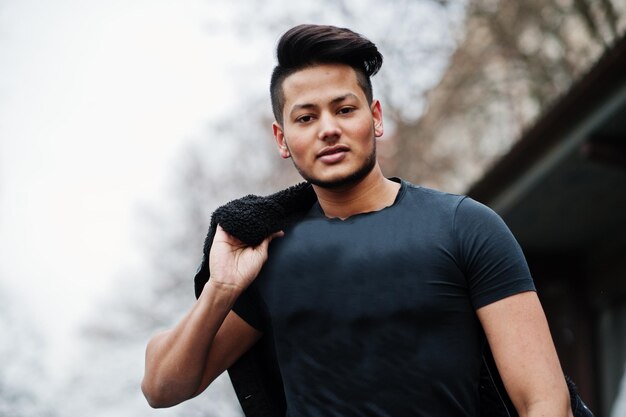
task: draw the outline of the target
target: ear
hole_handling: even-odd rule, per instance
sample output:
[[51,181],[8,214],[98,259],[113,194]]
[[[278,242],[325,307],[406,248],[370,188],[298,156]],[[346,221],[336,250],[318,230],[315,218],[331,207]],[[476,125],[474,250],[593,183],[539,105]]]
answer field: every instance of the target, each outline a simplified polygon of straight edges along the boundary
[[379,100],[373,100],[371,107],[372,117],[373,115],[375,137],[382,137],[384,132],[383,125],[383,120],[382,109],[381,104]]
[[273,130],[273,134],[279,150],[280,156],[284,159],[290,158],[290,153],[287,144],[282,127],[276,122],[273,122],[272,126]]

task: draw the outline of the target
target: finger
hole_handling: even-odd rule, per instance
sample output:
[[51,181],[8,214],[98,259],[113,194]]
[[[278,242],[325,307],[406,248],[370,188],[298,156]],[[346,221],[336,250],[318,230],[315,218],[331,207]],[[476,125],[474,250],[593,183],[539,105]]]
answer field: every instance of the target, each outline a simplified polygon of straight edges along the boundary
[[218,224],[215,232],[214,239],[219,236],[223,241],[227,236],[228,238],[228,233]]
[[258,247],[258,249],[267,254],[267,250],[270,242],[275,238],[284,236],[284,232],[282,231],[283,230],[276,232],[264,239]]
[[219,241],[224,242],[230,245],[240,247],[244,247],[249,246],[242,242],[242,241],[225,230],[218,224],[216,228],[216,232],[214,238],[214,242]]
[[285,235],[284,231],[280,230],[281,231],[278,231],[269,236],[269,240],[270,242],[275,238],[279,237],[283,237]]

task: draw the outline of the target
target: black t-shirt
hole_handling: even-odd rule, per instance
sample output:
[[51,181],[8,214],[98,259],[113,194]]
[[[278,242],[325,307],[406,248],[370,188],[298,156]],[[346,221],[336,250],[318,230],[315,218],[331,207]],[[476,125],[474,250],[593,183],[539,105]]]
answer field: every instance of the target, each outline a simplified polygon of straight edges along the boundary
[[317,203],[303,219],[288,229],[284,237],[273,241],[268,260],[257,278],[236,303],[234,311],[255,328],[272,335],[285,390],[288,416],[476,416],[478,412],[478,387],[481,353],[486,340],[474,310],[505,297],[534,288],[522,251],[504,223],[493,211],[469,198],[418,187],[403,181],[394,205],[378,211],[356,215],[344,220],[326,218]]

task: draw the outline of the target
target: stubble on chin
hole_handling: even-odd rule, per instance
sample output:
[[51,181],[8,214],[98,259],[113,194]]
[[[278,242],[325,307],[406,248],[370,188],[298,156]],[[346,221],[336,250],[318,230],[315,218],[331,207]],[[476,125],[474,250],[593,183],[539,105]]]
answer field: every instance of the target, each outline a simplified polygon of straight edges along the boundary
[[372,171],[376,165],[376,144],[374,143],[371,152],[358,169],[344,177],[331,180],[323,180],[315,177],[304,171],[292,160],[294,166],[304,180],[314,185],[324,189],[329,189],[333,190],[353,185],[358,183]]

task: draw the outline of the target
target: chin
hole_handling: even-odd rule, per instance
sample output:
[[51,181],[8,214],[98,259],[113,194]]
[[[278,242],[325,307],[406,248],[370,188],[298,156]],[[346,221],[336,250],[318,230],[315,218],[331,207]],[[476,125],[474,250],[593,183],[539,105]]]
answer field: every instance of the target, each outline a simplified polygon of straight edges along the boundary
[[347,173],[333,175],[326,177],[317,177],[300,171],[301,176],[307,181],[316,186],[327,189],[338,189],[348,187],[359,183],[370,174],[375,166],[376,161],[374,157],[373,161],[369,159],[359,168]]

